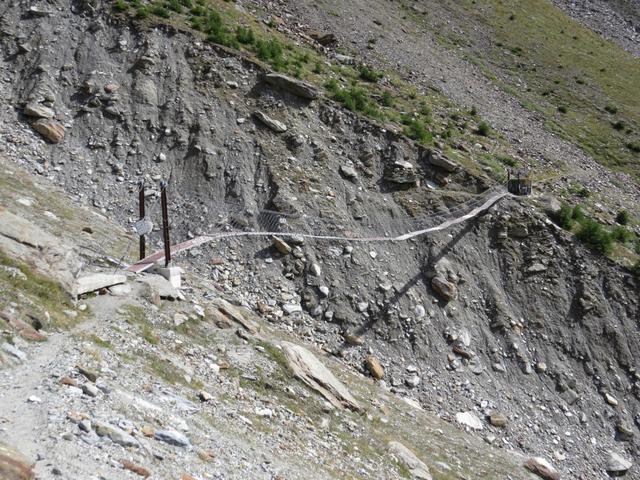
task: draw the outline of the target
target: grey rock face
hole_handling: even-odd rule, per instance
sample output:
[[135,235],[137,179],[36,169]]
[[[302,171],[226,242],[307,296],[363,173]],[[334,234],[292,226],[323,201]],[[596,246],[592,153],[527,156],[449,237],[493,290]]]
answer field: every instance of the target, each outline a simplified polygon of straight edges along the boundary
[[112,440],[115,443],[125,447],[139,447],[139,442],[135,438],[121,429],[113,425],[101,421],[95,423],[95,432],[100,436],[105,436]]
[[314,100],[319,97],[319,93],[317,89],[307,83],[287,76],[282,74],[274,73],[269,73],[264,76],[264,80],[269,84],[302,98],[310,100]]
[[605,468],[608,473],[615,475],[623,475],[632,467],[633,463],[622,456],[616,452],[610,451]]
[[447,172],[455,172],[459,167],[456,163],[448,159],[445,155],[437,151],[433,150],[428,153],[428,161],[433,165]]
[[154,437],[156,440],[164,442],[175,446],[182,447],[188,447],[191,443],[187,437],[183,434],[174,430],[161,430],[156,432]]
[[283,123],[279,121],[272,118],[263,112],[261,111],[256,111],[253,116],[269,128],[276,133],[283,133],[287,131],[287,126]]

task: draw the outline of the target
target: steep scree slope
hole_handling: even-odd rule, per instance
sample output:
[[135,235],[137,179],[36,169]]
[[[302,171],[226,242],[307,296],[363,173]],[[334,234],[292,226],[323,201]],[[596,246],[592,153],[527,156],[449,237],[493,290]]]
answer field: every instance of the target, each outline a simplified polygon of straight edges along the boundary
[[[391,390],[418,399],[424,407],[452,421],[458,412],[475,409],[480,417],[492,411],[503,411],[509,419],[505,431],[492,426],[488,440],[551,458],[570,478],[601,478],[609,449],[637,457],[638,399],[638,283],[628,273],[577,245],[543,216],[534,200],[509,200],[478,221],[435,237],[387,245],[303,243],[289,255],[278,255],[265,241],[231,241],[193,251],[191,269],[209,275],[219,288],[246,304],[264,311],[274,324],[316,342],[362,371],[365,355],[377,355],[386,369],[385,380]],[[13,0],[0,5],[3,58],[1,129],[3,154],[50,179],[123,224],[133,216],[138,179],[146,175],[152,215],[158,218],[156,180],[169,178],[174,238],[211,231],[227,221],[229,210],[245,212],[236,222],[252,222],[261,208],[310,214],[353,232],[367,231],[366,224],[383,230],[399,219],[448,209],[491,185],[490,179],[459,171],[448,176],[448,188],[433,190],[425,183],[443,175],[413,143],[323,101],[308,102],[264,85],[261,68],[171,26],[139,25],[110,16],[108,6],[87,9],[88,2],[39,2],[40,13],[25,13],[32,4]],[[53,109],[66,134],[60,143],[47,143],[32,129],[23,109],[31,103]],[[419,187],[400,187],[385,175],[398,161],[411,163],[423,185]],[[277,136],[251,116],[258,108],[288,125],[288,132]],[[226,259],[228,266],[209,265],[212,256]]]

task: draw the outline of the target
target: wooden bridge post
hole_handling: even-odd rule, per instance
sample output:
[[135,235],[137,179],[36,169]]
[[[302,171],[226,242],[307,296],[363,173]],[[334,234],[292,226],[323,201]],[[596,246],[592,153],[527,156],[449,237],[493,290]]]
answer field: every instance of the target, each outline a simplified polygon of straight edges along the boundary
[[164,180],[160,182],[161,196],[162,219],[163,225],[163,238],[165,257],[165,268],[168,267],[171,260],[171,250],[169,234],[168,208],[167,195],[167,191],[168,183]]
[[[144,184],[144,180],[140,180],[138,183],[139,194],[138,198],[139,202],[139,215],[141,221],[145,218],[145,199]],[[145,237],[143,233],[139,238],[139,256],[140,260],[144,259],[146,255],[146,250]]]

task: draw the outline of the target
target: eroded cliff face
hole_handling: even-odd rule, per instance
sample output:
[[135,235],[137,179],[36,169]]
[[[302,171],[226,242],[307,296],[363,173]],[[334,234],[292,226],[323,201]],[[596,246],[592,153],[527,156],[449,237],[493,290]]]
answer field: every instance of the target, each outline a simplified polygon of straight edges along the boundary
[[[101,209],[110,219],[126,224],[136,218],[137,181],[146,178],[150,215],[159,223],[157,181],[169,179],[173,239],[219,231],[228,224],[259,228],[261,210],[310,216],[290,222],[297,233],[336,231],[360,235],[383,234],[437,212],[445,214],[493,185],[490,178],[429,161],[429,154],[396,132],[370,123],[324,99],[309,100],[265,83],[263,68],[176,27],[113,17],[109,3],[58,1],[31,3],[11,0],[0,6],[2,65],[0,128],[3,154],[60,185],[83,202]],[[570,478],[600,478],[609,448],[637,456],[638,400],[639,282],[617,266],[585,250],[547,219],[545,198],[504,199],[492,211],[451,231],[398,243],[291,241],[292,253],[277,253],[266,239],[236,239],[204,246],[177,260],[188,269],[207,275],[217,288],[265,314],[275,325],[323,346],[366,375],[365,356],[374,355],[385,368],[384,380],[392,391],[419,400],[423,407],[451,420],[461,411],[475,410],[480,419],[494,411],[507,415],[507,427],[482,433],[492,443],[552,458]],[[284,133],[256,118],[258,110],[287,127]],[[211,265],[213,257],[225,259],[224,265]]]

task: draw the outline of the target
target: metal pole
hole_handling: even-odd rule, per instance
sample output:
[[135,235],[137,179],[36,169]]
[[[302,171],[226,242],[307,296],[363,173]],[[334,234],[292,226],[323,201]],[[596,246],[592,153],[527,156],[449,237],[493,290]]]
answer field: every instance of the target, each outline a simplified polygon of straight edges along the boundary
[[[144,180],[140,180],[138,183],[139,193],[139,215],[141,220],[145,218],[145,199],[144,184]],[[146,250],[145,239],[144,235],[140,235],[139,242],[139,252],[140,260],[144,259],[146,255]]]
[[165,257],[165,267],[168,267],[171,259],[169,229],[168,216],[167,195],[166,191],[168,184],[165,180],[160,182],[161,196],[162,217],[163,227],[163,237]]

